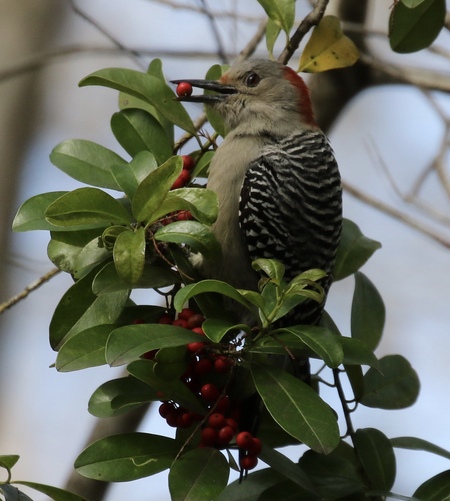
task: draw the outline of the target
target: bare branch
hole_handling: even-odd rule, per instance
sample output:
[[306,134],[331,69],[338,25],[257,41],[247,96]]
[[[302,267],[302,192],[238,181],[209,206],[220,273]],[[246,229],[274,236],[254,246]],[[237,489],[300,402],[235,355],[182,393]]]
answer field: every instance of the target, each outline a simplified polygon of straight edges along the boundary
[[290,39],[287,46],[277,60],[285,65],[290,59],[299,46],[302,40],[312,27],[318,24],[324,15],[327,6],[330,0],[317,0],[315,7],[301,22],[293,36]]
[[248,58],[255,52],[257,47],[263,38],[264,37],[267,24],[267,18],[260,23],[257,31],[250,41],[249,41],[247,45],[240,53],[237,61],[240,62]]
[[26,298],[29,294],[37,289],[42,285],[48,281],[60,272],[59,268],[54,268],[45,274],[41,277],[30,284],[26,286],[24,290],[10,298],[6,301],[0,304],[0,314],[2,314],[8,309],[12,307],[20,301]]

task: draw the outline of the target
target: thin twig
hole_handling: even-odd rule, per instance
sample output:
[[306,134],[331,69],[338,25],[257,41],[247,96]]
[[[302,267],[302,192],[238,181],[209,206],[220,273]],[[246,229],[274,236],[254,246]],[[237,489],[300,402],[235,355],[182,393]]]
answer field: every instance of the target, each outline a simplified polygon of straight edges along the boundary
[[221,60],[223,64],[228,64],[228,58],[226,54],[225,48],[219,31],[217,27],[216,20],[214,16],[208,6],[205,0],[199,0],[203,7],[204,12],[209,21],[213,35],[216,41],[217,45],[217,54]]
[[241,62],[247,59],[255,52],[257,47],[263,38],[264,36],[268,21],[265,18],[259,25],[256,33],[248,43],[244,49],[240,53],[237,62]]
[[323,17],[327,6],[330,0],[318,0],[312,11],[301,21],[296,31],[289,41],[286,47],[277,60],[285,65],[290,59],[299,46],[302,40],[312,27],[318,24]]
[[58,274],[61,270],[54,268],[39,278],[28,285],[19,293],[10,298],[6,301],[0,304],[0,314],[2,314],[8,309],[12,307],[20,301],[26,298],[29,294],[37,289],[42,285]]

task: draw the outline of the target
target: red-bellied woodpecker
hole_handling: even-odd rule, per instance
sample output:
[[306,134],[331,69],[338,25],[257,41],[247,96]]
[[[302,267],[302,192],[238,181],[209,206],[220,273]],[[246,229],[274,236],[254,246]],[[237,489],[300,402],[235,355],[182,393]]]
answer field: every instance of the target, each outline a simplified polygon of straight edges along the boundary
[[[326,137],[315,122],[308,90],[302,78],[290,68],[274,61],[262,60],[247,60],[231,67],[218,81],[183,80],[193,86],[218,92],[214,94],[195,95],[180,97],[181,101],[202,102],[212,106],[221,114],[228,132],[211,162],[207,187],[217,193],[219,204],[219,216],[212,230],[222,246],[223,255],[221,264],[202,261],[201,269],[205,276],[226,281],[237,288],[257,290],[258,275],[250,265],[257,258],[276,258],[286,266],[286,279],[290,280],[305,270],[319,267],[329,275],[322,283],[326,293],[331,283],[331,275],[340,238],[342,219],[340,175],[334,155]],[[319,321],[323,306],[312,300],[301,304],[295,316],[295,323],[314,324]]]

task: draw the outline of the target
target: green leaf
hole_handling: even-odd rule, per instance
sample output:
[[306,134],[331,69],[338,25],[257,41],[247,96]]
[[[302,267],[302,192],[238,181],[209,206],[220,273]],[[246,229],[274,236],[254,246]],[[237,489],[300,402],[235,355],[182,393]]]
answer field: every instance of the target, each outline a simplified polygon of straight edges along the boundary
[[198,159],[193,171],[192,172],[192,178],[201,177],[207,177],[207,171],[212,160],[216,152],[210,150],[202,153],[200,159]]
[[164,347],[158,350],[155,357],[155,365],[153,369],[156,376],[165,381],[171,381],[180,379],[181,377],[187,370],[189,363],[188,353],[185,344],[177,346],[169,347]]
[[[226,134],[225,127],[222,115],[215,109],[211,106],[206,106],[205,109],[206,115],[209,122],[214,129],[220,136],[225,137]],[[216,64],[209,69],[206,74],[205,79],[212,81],[219,80],[222,75],[229,69],[229,65],[222,65]],[[211,91],[205,90],[205,94],[210,94],[215,92]]]
[[302,53],[298,71],[314,73],[334,69],[347,67],[352,65],[359,59],[359,53],[358,49],[352,40],[343,33],[339,17],[328,15],[322,18],[318,25],[315,26],[309,39]]
[[253,305],[242,296],[239,291],[227,283],[216,280],[204,280],[199,282],[188,285],[178,291],[174,298],[174,306],[176,311],[180,311],[188,300],[200,294],[207,293],[218,293],[236,301],[251,311],[253,311]]
[[114,325],[96,325],[80,332],[72,336],[60,347],[56,361],[56,369],[61,372],[69,372],[103,365],[106,363],[105,356],[105,346],[109,335],[115,327]]
[[132,157],[143,151],[148,151],[152,153],[160,164],[169,159],[172,155],[173,147],[169,141],[165,131],[160,123],[154,117],[144,110],[138,109],[127,109],[113,114],[111,121],[111,128],[115,137],[128,154]]
[[96,389],[89,400],[88,407],[89,413],[98,418],[105,418],[117,416],[139,407],[148,402],[160,399],[156,391],[143,382],[131,376],[108,381]]
[[135,195],[132,201],[132,208],[133,214],[138,221],[150,221],[154,214],[162,204],[174,182],[182,170],[182,158],[175,155],[158,168],[150,173],[140,184],[136,191]]
[[92,227],[106,227],[112,224],[119,224],[128,225],[130,222],[130,216],[124,206],[110,195],[99,189],[86,187],[77,189],[62,196],[49,205],[45,213],[46,220],[54,225],[62,227],[67,232],[67,228],[76,227],[85,227],[89,225]]
[[375,350],[379,343],[382,337],[385,319],[385,307],[381,296],[376,288],[370,280],[361,272],[355,273],[355,288],[353,296],[351,315],[351,329],[352,337],[363,341],[370,349]]
[[[132,285],[133,289],[143,288],[144,289],[149,289],[166,287],[182,281],[179,275],[171,269],[151,264],[144,267],[143,273],[138,281]],[[122,280],[118,274],[114,263],[108,263],[100,270],[93,280],[92,287],[93,292],[98,295],[113,292],[127,290],[131,288],[130,284]]]
[[152,172],[158,168],[158,164],[155,157],[151,152],[143,151],[138,153],[129,164],[139,184]]
[[271,58],[273,58],[273,52],[275,44],[279,36],[281,29],[273,20],[269,18],[267,23],[266,30],[266,46],[268,51]]
[[180,379],[168,381],[160,378],[154,373],[155,362],[150,360],[136,360],[128,365],[127,369],[130,374],[147,384],[154,390],[164,394],[164,399],[168,400],[172,400],[192,411],[204,415],[206,411],[199,399],[195,395]]
[[365,406],[384,409],[402,409],[411,406],[417,399],[420,387],[420,383],[417,375],[407,360],[403,357],[399,355],[388,355],[379,360],[380,364],[379,371],[371,368],[364,376],[364,394],[360,402]]
[[376,369],[380,370],[380,365],[378,359],[370,348],[361,340],[345,337],[340,337],[339,341],[342,346],[344,353],[343,363],[346,365],[367,365]]
[[153,216],[155,220],[170,213],[180,210],[189,210],[195,219],[204,224],[213,224],[217,218],[218,212],[218,202],[216,193],[211,190],[203,188],[181,188],[179,189],[171,190],[160,207]]
[[188,245],[191,249],[204,255],[207,260],[215,260],[221,255],[221,247],[214,235],[205,225],[196,221],[187,221],[178,221],[161,228],[155,234],[155,239],[161,241]]
[[152,75],[129,69],[119,68],[107,68],[95,72],[84,78],[79,84],[81,86],[98,85],[115,89],[134,96],[147,102],[156,108],[160,114],[173,123],[191,134],[196,135],[196,130],[191,119],[181,103],[176,100],[175,94],[169,86],[162,80]]
[[110,482],[130,481],[156,474],[170,467],[183,444],[169,438],[156,435],[135,432],[115,435],[98,440],[86,448],[78,457],[75,462],[75,468],[80,475],[88,478]]
[[200,448],[188,452],[177,459],[171,467],[169,475],[169,487],[172,501],[209,501],[216,498],[223,490],[227,485],[230,469],[227,461],[223,454],[217,450],[209,448]]
[[300,488],[293,482],[289,480],[285,480],[280,482],[273,486],[266,489],[258,499],[258,501],[271,501],[281,499],[284,501],[318,501],[318,496],[307,492]]
[[413,494],[414,498],[416,498],[421,501],[441,501],[448,500],[450,496],[450,470],[445,470],[447,471],[442,472],[423,483]]
[[135,360],[145,353],[149,351],[166,347],[182,346],[194,342],[203,342],[207,339],[203,336],[195,333],[187,329],[170,325],[158,324],[139,324],[120,327],[114,330],[109,337],[106,349],[106,359],[108,363],[113,366],[123,365],[131,362]]
[[5,501],[33,501],[29,496],[19,490],[14,486],[10,484],[0,484],[0,494],[3,494]]
[[112,189],[120,191],[120,187],[111,174],[109,167],[113,164],[123,165],[127,162],[112,151],[98,144],[85,140],[73,139],[61,142],[54,148],[50,156],[51,162],[61,170],[73,178],[84,183],[99,187]]
[[14,483],[26,486],[44,494],[50,498],[55,501],[87,501],[86,498],[62,489],[38,483],[25,481],[15,481]]
[[207,337],[213,342],[218,343],[228,334],[232,332],[244,331],[250,334],[251,330],[247,325],[241,324],[236,324],[224,320],[216,319],[208,319],[201,325]]
[[396,475],[396,461],[392,445],[388,438],[380,430],[370,428],[358,429],[353,436],[353,442],[358,456],[364,469],[365,474],[371,483],[371,487],[375,489],[389,491],[392,487],[394,483]]
[[390,439],[392,446],[396,448],[400,448],[412,450],[416,450],[423,451],[438,455],[450,460],[450,452],[432,443],[422,439],[414,437],[398,437]]
[[0,455],[0,467],[10,470],[18,461],[21,457],[18,455]]
[[307,451],[302,457],[299,462],[300,467],[305,471],[317,489],[322,499],[340,499],[351,494],[364,490],[365,487],[360,478],[354,465],[345,458],[336,452],[326,455],[319,454],[314,451]]
[[292,326],[294,327],[289,327],[277,329],[273,334],[275,335],[279,332],[286,332],[291,334],[299,339],[325,362],[328,366],[333,368],[337,367],[343,362],[344,354],[339,338],[326,328],[319,326]]
[[[101,239],[98,235],[94,238],[83,247],[76,257],[74,264],[73,271],[74,278],[78,279],[84,276],[91,271],[91,270],[111,257],[111,252],[102,245]],[[62,249],[63,251],[67,249],[68,248]]]
[[98,241],[99,234],[99,230],[95,230],[73,231],[59,231],[51,233],[51,239],[47,248],[47,253],[50,260],[61,270],[74,275],[78,275],[77,264],[78,257],[84,248],[97,237]]
[[13,231],[20,232],[38,230],[42,230],[57,231],[62,229],[57,226],[53,225],[48,222],[45,217],[45,213],[49,205],[67,193],[66,191],[58,191],[56,192],[49,192],[34,196],[24,202],[19,208],[14,218],[12,226]]
[[144,271],[146,242],[145,241],[145,230],[143,226],[134,231],[129,231],[123,232],[118,236],[114,246],[113,256],[116,269],[121,280],[131,285],[136,284],[140,279]]
[[50,323],[50,344],[54,350],[58,350],[63,341],[65,341],[71,336],[88,328],[103,324],[113,324],[120,314],[128,299],[128,291],[123,291],[106,294],[96,297],[92,290],[92,280],[97,270],[93,270],[93,272],[79,280],[67,290],[61,299],[56,308]]
[[260,258],[252,262],[252,266],[255,271],[262,271],[271,279],[279,283],[280,283],[284,276],[285,272],[285,268],[283,264],[279,261],[274,259],[266,259]]
[[122,165],[118,165],[114,164],[110,166],[110,171],[117,183],[128,198],[132,199],[139,184],[130,165],[131,164]]
[[270,19],[288,34],[292,29],[295,19],[295,0],[258,0],[258,2],[263,8]]
[[409,8],[414,8],[416,7],[425,1],[426,0],[401,0],[403,4]]
[[390,16],[389,25],[389,38],[391,49],[398,53],[409,53],[419,51],[430,46],[438,36],[445,24],[446,8],[446,4],[445,0],[424,0],[414,8],[409,8],[402,2],[398,2],[394,5]]
[[252,364],[251,371],[255,385],[269,412],[278,424],[287,432],[314,450],[323,454],[328,454],[339,444],[339,431],[336,419],[330,407],[307,385],[279,368]]
[[344,219],[341,238],[336,258],[336,263],[334,268],[333,275],[335,281],[340,280],[349,276],[356,272],[363,266],[376,250],[380,248],[381,244],[364,236],[357,225],[350,220]]

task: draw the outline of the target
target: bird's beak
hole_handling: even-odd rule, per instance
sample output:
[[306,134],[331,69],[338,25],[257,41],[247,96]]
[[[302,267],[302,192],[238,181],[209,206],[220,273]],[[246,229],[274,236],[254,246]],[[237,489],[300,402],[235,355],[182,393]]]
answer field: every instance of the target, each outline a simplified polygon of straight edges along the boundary
[[196,102],[209,104],[213,104],[221,101],[227,97],[228,95],[237,93],[237,89],[232,86],[223,84],[218,81],[198,80],[175,80],[170,82],[176,84],[183,83],[187,83],[194,87],[205,89],[205,90],[217,92],[219,94],[212,94],[206,93],[202,95],[181,96],[176,98],[178,101],[191,102]]

